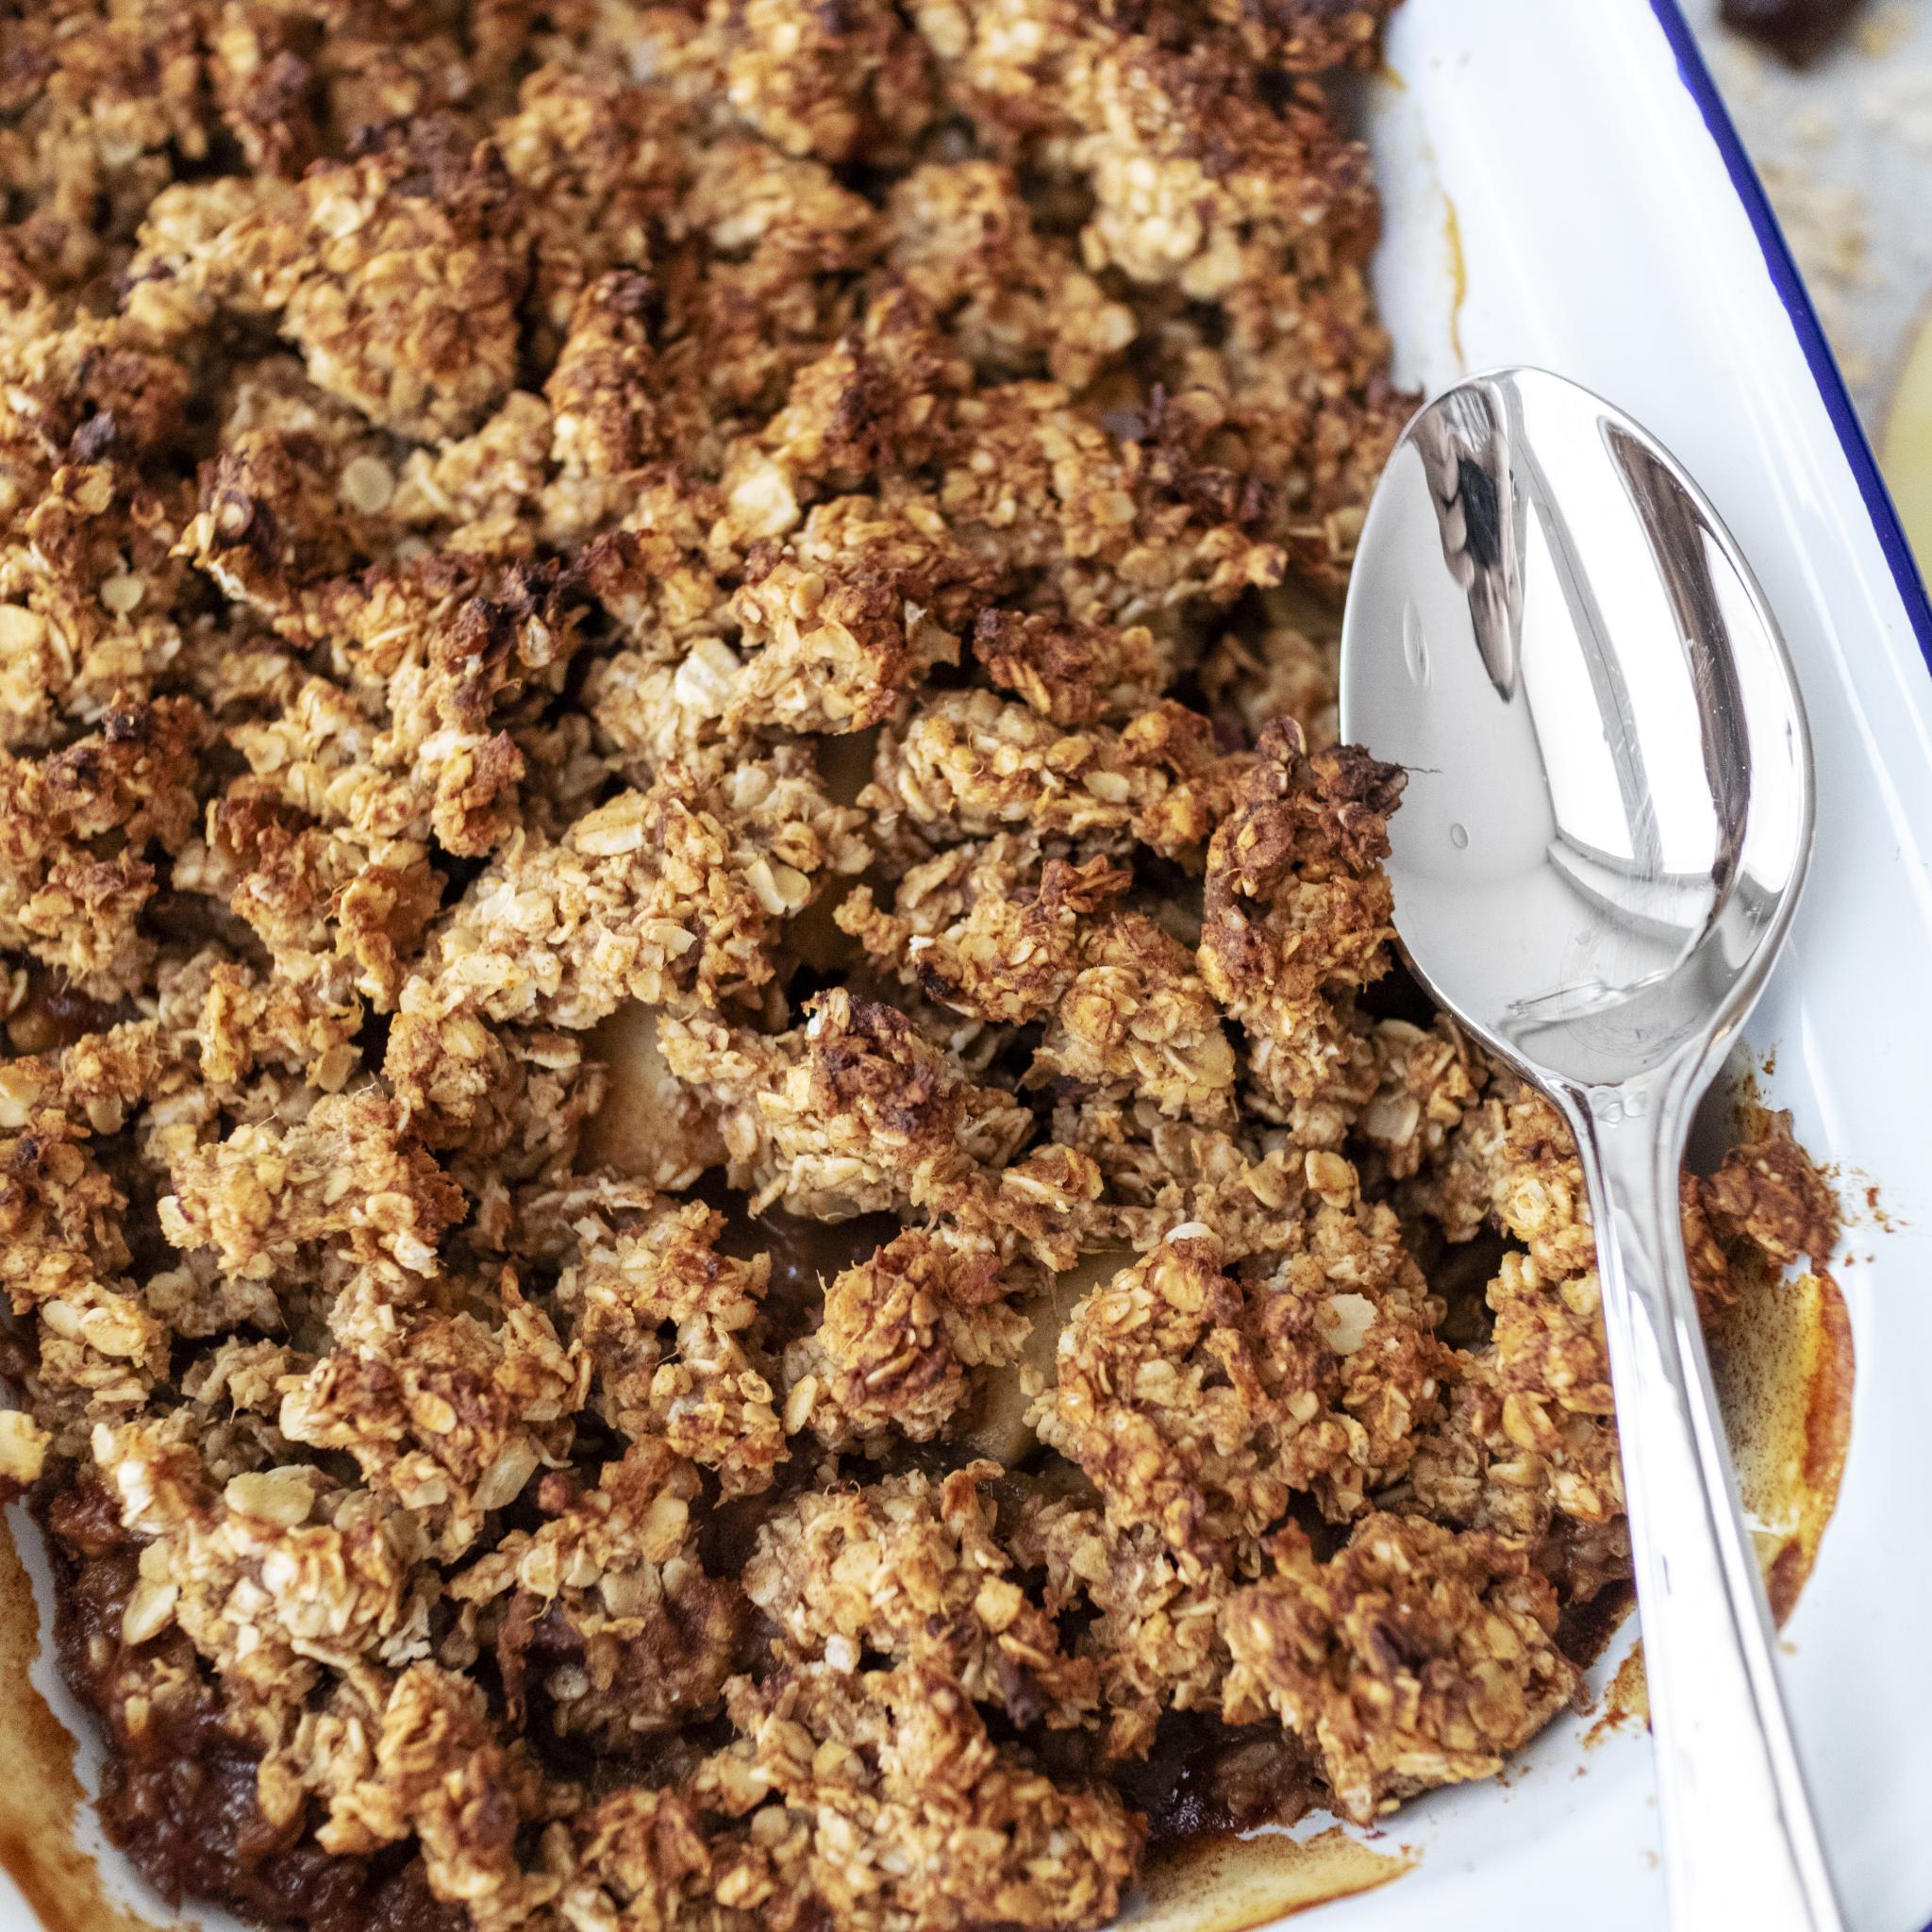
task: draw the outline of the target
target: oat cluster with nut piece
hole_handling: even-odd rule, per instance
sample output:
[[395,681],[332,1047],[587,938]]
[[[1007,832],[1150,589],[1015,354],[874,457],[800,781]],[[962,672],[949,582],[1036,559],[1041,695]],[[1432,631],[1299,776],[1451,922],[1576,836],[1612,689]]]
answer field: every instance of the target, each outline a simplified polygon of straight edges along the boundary
[[[1490,1774],[1575,1692],[1574,1620],[1628,1576],[1610,1400],[1579,1173],[1557,1117],[1431,1015],[1393,964],[1383,833],[1401,774],[1333,741],[1333,615],[1368,491],[1406,411],[1364,282],[1377,201],[1324,75],[1375,61],[1380,0],[41,0],[0,17],[0,1278],[10,1300],[0,1467],[50,1533],[63,1667],[108,1733],[107,1828],[161,1890],[309,1932],[906,1932],[1098,1926],[1115,1912],[1151,1838],[1324,1807],[1367,1822],[1424,1787]],[[1829,1246],[1830,1196],[1775,1129],[1686,1191],[1700,1287],[1722,1302],[1746,1264]]]

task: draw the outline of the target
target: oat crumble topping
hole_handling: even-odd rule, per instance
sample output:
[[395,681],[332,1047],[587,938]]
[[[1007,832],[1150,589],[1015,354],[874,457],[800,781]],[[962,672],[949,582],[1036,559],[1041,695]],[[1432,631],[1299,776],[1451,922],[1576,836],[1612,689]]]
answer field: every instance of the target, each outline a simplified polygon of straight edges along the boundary
[[[311,1932],[906,1932],[1099,1926],[1115,1913],[1151,1838],[1324,1807],[1364,1823],[1428,1786],[1490,1775],[1576,1692],[1575,1618],[1628,1579],[1613,1417],[1582,1179],[1557,1115],[1425,1008],[1394,962],[1384,835],[1403,774],[1334,741],[1334,615],[1370,487],[1406,412],[1364,280],[1377,202],[1324,76],[1376,59],[1380,0],[54,0],[0,17],[0,1279],[10,1304],[0,1484],[33,1496],[56,1553],[64,1667],[108,1733],[108,1828],[163,1890]],[[1699,1294],[1834,1244],[1831,1195],[1775,1119],[1683,1193]]]

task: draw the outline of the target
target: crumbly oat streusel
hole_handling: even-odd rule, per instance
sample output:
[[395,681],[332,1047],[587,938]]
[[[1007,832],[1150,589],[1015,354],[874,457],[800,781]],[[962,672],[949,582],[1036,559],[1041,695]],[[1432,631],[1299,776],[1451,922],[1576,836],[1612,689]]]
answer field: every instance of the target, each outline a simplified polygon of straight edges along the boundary
[[[1392,968],[1383,837],[1401,774],[1333,741],[1332,622],[1369,487],[1405,412],[1364,284],[1376,199],[1321,76],[1374,60],[1381,0],[49,0],[0,9],[0,1276],[13,1307],[0,1471],[52,1531],[68,1674],[108,1729],[108,1826],[161,1888],[316,1932],[908,1932],[1095,1926],[1113,1914],[1152,1832],[1325,1806],[1364,1821],[1426,1786],[1490,1774],[1574,1693],[1574,1618],[1628,1574],[1591,1238],[1558,1119],[1422,1007]],[[1684,1193],[1698,1286],[1721,1304],[1743,1261],[1828,1249],[1831,1201],[1787,1135],[1772,1130]]]

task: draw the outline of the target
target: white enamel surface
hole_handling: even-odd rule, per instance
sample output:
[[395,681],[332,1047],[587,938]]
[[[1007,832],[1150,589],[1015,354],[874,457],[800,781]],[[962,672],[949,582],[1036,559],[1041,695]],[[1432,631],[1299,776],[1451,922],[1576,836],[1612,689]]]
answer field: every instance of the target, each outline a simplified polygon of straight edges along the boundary
[[[1404,379],[1429,389],[1487,364],[1542,362],[1609,396],[1653,430],[1695,474],[1748,554],[1784,628],[1803,682],[1819,764],[1819,852],[1790,950],[1749,1030],[1757,1051],[1776,1050],[1770,1099],[1794,1110],[1804,1141],[1840,1165],[1853,1199],[1875,1179],[1896,1228],[1854,1225],[1840,1279],[1850,1303],[1858,1359],[1852,1446],[1838,1513],[1787,1636],[1786,1686],[1852,1924],[1860,1932],[1917,1932],[1932,1919],[1932,1159],[1923,1095],[1932,1095],[1932,684],[1868,513],[1724,162],[1644,0],[1404,0],[1391,29],[1388,80],[1365,91],[1389,216],[1379,282]],[[1391,1886],[1294,1922],[1359,1932],[1554,1924],[1565,1932],[1622,1932],[1662,1923],[1647,1750],[1641,1732],[1583,1748],[1584,1722],[1566,1720],[1495,1784],[1437,1793],[1398,1814],[1387,1838],[1423,1849],[1421,1867]],[[31,1932],[32,1915],[0,1877],[0,1932]],[[1452,204],[1467,284],[1458,308],[1448,222]]]

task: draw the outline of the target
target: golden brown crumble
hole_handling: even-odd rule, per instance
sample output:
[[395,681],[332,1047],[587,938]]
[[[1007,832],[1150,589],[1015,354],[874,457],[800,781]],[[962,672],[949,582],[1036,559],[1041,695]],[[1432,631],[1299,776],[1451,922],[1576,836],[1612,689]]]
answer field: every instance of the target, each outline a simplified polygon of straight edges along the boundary
[[[1406,411],[1365,281],[1377,201],[1323,77],[1374,62],[1387,0],[56,0],[0,20],[0,1282],[10,1305],[0,1486],[33,1494],[54,1536],[68,1673],[110,1731],[108,1827],[160,1887],[315,1932],[926,1932],[1097,1926],[1115,1913],[1153,1834],[1326,1807],[1365,1822],[1426,1786],[1491,1774],[1574,1692],[1573,1626],[1629,1568],[1592,1241],[1579,1168],[1558,1115],[1426,1008],[1394,965],[1384,832],[1403,774],[1335,741],[1335,615],[1369,491]],[[1700,1295],[1835,1244],[1831,1195],[1775,1116],[1683,1194]]]
[[1553,1641],[1558,1611],[1555,1591],[1521,1546],[1478,1531],[1459,1534],[1420,1519],[1372,1512],[1357,1520],[1344,1548],[1324,1563],[1316,1560],[1302,1529],[1284,1529],[1272,1547],[1273,1574],[1235,1592],[1222,1619],[1232,1660],[1224,1694],[1227,1715],[1237,1721],[1271,1708],[1319,1757],[1338,1811],[1360,1823],[1370,1823],[1391,1799],[1441,1784],[1490,1775],[1569,1699],[1574,1672]]

